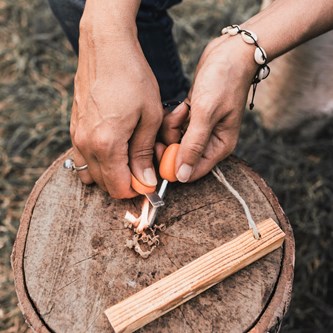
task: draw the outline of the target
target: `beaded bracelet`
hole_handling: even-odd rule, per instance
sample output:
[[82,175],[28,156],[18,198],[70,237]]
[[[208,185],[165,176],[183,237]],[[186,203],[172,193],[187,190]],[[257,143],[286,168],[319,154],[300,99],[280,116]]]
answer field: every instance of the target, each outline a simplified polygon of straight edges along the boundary
[[268,77],[270,73],[270,69],[267,63],[267,57],[266,53],[263,48],[257,44],[258,39],[256,34],[248,30],[241,29],[238,25],[231,25],[222,29],[221,32],[222,35],[229,34],[230,36],[234,36],[240,34],[244,42],[250,44],[254,44],[256,47],[254,55],[254,60],[259,66],[254,77],[252,81],[252,86],[253,88],[251,101],[249,105],[251,111],[254,106],[254,98],[257,86],[260,81]]

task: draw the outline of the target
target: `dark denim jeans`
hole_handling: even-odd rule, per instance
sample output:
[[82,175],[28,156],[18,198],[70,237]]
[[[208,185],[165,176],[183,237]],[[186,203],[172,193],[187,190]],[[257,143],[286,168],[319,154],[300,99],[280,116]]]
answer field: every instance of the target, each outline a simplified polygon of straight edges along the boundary
[[[137,17],[138,37],[145,56],[151,67],[158,81],[161,93],[162,100],[167,100],[184,97],[189,88],[189,83],[183,73],[177,49],[172,34],[172,20],[166,10],[182,0],[142,0],[141,4]],[[50,5],[73,47],[76,53],[78,53],[79,24],[85,4],[85,0],[49,0]]]

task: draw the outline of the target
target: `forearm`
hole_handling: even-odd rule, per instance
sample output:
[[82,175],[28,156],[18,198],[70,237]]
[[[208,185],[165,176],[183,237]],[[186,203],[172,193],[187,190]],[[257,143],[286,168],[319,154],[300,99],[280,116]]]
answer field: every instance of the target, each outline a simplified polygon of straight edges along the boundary
[[140,4],[141,0],[87,0],[82,18],[80,24],[80,33],[87,33],[95,39],[102,39],[103,41],[109,37],[116,38],[118,35],[121,39],[124,36],[136,37],[137,30],[136,29],[136,17]]
[[333,0],[275,0],[271,5],[241,25],[242,29],[247,29],[256,33],[259,41],[259,45],[263,47],[267,53],[269,61],[288,51],[298,45],[327,31],[333,28]]
[[110,75],[115,76],[115,72],[119,72],[121,60],[125,59],[128,66],[137,60],[132,58],[135,53],[137,58],[144,59],[137,36],[136,18],[141,0],[87,0],[80,24],[79,51],[79,65],[89,71],[91,80],[102,80]]

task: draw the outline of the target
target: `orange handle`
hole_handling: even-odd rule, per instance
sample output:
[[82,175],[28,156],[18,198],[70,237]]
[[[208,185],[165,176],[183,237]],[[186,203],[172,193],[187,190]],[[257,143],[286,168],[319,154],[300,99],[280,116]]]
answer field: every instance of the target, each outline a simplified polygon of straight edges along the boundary
[[[161,178],[170,181],[168,182],[173,182],[177,181],[175,166],[176,157],[180,144],[175,143],[167,147],[163,154],[160,162],[159,171]],[[152,193],[156,190],[156,186],[149,186],[142,184],[132,173],[131,178],[131,186],[137,193],[142,194]]]
[[159,171],[161,177],[166,180],[170,182],[174,182],[177,181],[175,166],[176,158],[178,150],[180,146],[180,144],[176,143],[167,147],[163,154],[160,162]]
[[132,173],[131,176],[131,185],[134,190],[138,193],[141,194],[152,193],[156,190],[156,186],[149,186],[145,185],[140,182],[136,178]]

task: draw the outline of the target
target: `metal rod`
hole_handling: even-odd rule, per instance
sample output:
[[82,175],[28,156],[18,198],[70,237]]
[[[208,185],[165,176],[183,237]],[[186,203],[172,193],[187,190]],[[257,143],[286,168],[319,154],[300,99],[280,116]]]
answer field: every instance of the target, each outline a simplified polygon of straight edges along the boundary
[[[150,228],[153,227],[156,217],[158,209],[158,207],[153,207],[149,214],[148,220],[149,222],[149,226]],[[167,188],[168,182],[167,180],[163,180],[163,181],[161,185],[158,193],[159,197],[163,200]]]

